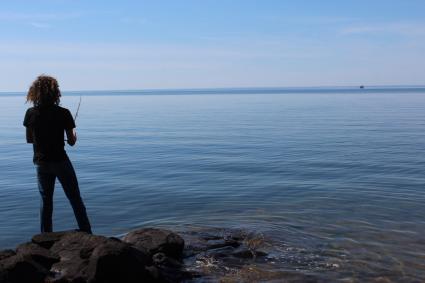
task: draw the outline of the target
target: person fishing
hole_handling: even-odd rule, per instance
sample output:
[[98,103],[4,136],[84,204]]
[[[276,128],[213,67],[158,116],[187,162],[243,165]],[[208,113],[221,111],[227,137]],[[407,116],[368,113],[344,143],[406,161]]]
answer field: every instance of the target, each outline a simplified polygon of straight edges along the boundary
[[59,180],[68,199],[72,207],[80,230],[92,234],[91,227],[87,214],[86,208],[81,197],[77,178],[72,164],[65,150],[64,135],[66,132],[67,142],[70,146],[74,146],[77,140],[74,118],[68,109],[59,106],[61,94],[57,80],[51,76],[41,75],[31,84],[26,98],[28,102],[32,103],[33,107],[29,108],[26,112],[23,124],[26,128],[26,137],[27,143],[33,144],[34,155],[33,160],[36,169],[38,184],[38,188],[41,196],[40,219],[41,232],[52,232],[53,196],[56,178]]

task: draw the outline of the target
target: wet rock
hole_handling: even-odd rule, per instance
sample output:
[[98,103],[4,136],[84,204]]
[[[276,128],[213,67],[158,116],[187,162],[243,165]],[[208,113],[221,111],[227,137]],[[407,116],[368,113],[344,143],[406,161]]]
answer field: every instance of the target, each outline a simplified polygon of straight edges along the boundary
[[54,232],[38,234],[33,236],[32,238],[32,242],[44,248],[49,249],[54,243],[58,241],[64,236],[70,233],[72,233],[72,231],[65,231],[61,232]]
[[168,256],[176,259],[180,259],[182,255],[184,246],[184,240],[177,234],[167,230],[161,229],[146,228],[130,232],[124,237],[122,241],[132,244],[137,248],[143,251],[146,251],[152,256],[157,253],[163,253]]
[[[131,232],[125,236],[123,240],[84,233],[78,231],[58,232],[35,235],[31,242],[22,244],[16,248],[16,253],[11,250],[0,251],[0,283],[36,283],[40,282],[49,283],[110,283],[162,282],[166,283],[186,281],[196,277],[209,276],[217,276],[234,272],[238,273],[247,263],[256,264],[264,261],[266,253],[258,250],[263,238],[254,236],[248,237],[246,233],[234,234],[231,230],[217,229],[202,230],[189,233],[184,239],[189,243],[186,247],[183,262],[183,252],[185,241],[177,234],[169,230],[146,228]],[[260,278],[263,274],[259,271],[249,270],[246,275]]]
[[230,257],[235,250],[235,248],[227,246],[228,247],[224,247],[215,249],[211,249],[197,255],[205,256],[218,259],[224,259]]
[[167,281],[161,273],[161,272],[157,266],[153,265],[151,266],[146,267],[146,270],[149,272],[150,276],[151,277],[153,282],[164,283],[168,283]]
[[156,282],[165,282],[169,283],[180,282],[192,278],[192,273],[186,271],[184,268],[182,263],[174,258],[168,257],[163,253],[158,253],[153,256],[153,265],[147,268],[151,274],[154,279],[155,277]]
[[202,252],[210,254],[215,254],[219,257],[229,256],[234,250],[242,245],[242,241],[237,237],[234,237],[226,235],[222,236],[206,234],[204,231],[202,234],[198,235],[192,233],[191,235],[185,235],[185,244],[186,242],[185,256],[188,257],[193,256]]
[[102,236],[93,235],[82,232],[70,232],[54,243],[50,250],[54,254],[60,256],[60,262],[53,265],[51,269],[55,274],[49,278],[50,282],[134,282],[144,280],[148,280],[150,274],[145,270],[145,266],[151,261],[147,254],[130,246],[130,245],[115,238],[109,238]]
[[[261,265],[267,265],[268,255],[265,251],[270,250],[268,246],[264,244],[265,240],[262,234],[250,232],[238,229],[202,228],[203,227],[181,232],[186,244],[184,262],[187,269],[191,272],[192,276],[196,275],[207,278],[214,278],[218,283],[223,275],[229,275],[229,277],[225,276],[224,282],[266,282],[260,279],[261,275],[255,280],[246,280],[238,277],[246,264]],[[273,277],[281,279],[285,278],[282,274],[273,274]],[[283,282],[282,280],[272,281],[275,282]]]
[[261,251],[257,251],[246,249],[241,249],[243,250],[239,250],[232,253],[232,256],[239,258],[246,259],[250,259],[258,257],[262,257],[267,256],[267,253]]
[[87,282],[87,276],[86,272],[90,257],[97,246],[108,241],[108,238],[102,236],[98,236],[76,231],[69,231],[59,237],[50,248],[50,252],[56,255],[60,258],[60,261],[52,265],[51,270],[52,274],[48,277],[47,281],[51,283],[83,282]]
[[22,255],[15,255],[0,261],[0,283],[24,283],[28,282],[35,283],[40,283],[44,282],[44,279],[48,273],[48,270],[30,258]]
[[216,240],[211,240],[207,241],[206,248],[209,249],[213,249],[225,247],[233,247],[235,248],[240,246],[241,245],[238,241],[231,239],[214,239]]
[[46,278],[46,282],[51,283],[87,283],[87,277],[85,273],[88,265],[88,260],[80,259],[75,259],[71,261],[61,261],[52,265],[49,276]]
[[275,271],[264,269],[260,267],[253,265],[245,265],[235,273],[230,273],[220,278],[219,282],[274,282],[297,283],[327,283],[330,281],[323,281],[314,276],[297,272]]
[[4,250],[0,251],[0,261],[7,258],[12,256],[16,254],[15,251],[8,249],[6,250]]
[[60,260],[60,258],[48,250],[31,242],[30,242],[19,245],[16,250],[16,253],[25,257],[30,258],[47,269],[49,270],[52,265]]
[[165,266],[177,268],[181,268],[182,267],[182,263],[179,261],[170,257],[168,257],[163,253],[156,253],[152,258],[153,264],[157,265],[158,266]]
[[51,246],[50,251],[60,257],[61,261],[85,258],[89,257],[96,246],[100,244],[108,241],[107,237],[88,234],[83,232],[69,232],[63,236]]
[[171,231],[158,229],[143,229],[130,233],[126,238],[126,242],[116,238],[93,235],[77,231],[58,232],[35,235],[30,242],[19,245],[15,251],[7,250],[0,252],[0,283],[36,283],[40,282],[57,283],[100,283],[119,282],[125,283],[148,282],[179,282],[184,278],[188,278],[188,273],[184,270],[181,259],[184,242],[182,238]]
[[132,247],[128,244],[114,240],[109,240],[96,247],[90,257],[88,266],[86,272],[88,282],[94,282],[111,283],[120,282],[125,283],[148,282],[153,282],[149,272],[145,268],[146,264],[149,262],[148,255]]

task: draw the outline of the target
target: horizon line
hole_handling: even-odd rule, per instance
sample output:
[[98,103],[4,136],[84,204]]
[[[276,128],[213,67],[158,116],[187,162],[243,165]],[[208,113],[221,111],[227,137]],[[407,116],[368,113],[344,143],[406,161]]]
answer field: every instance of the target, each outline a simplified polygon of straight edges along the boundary
[[[65,93],[94,92],[153,92],[176,91],[204,91],[237,90],[282,90],[286,89],[288,90],[295,89],[293,90],[312,89],[324,89],[322,90],[331,89],[343,89],[341,90],[350,89],[361,89],[362,86],[364,90],[371,89],[398,89],[409,88],[407,89],[425,88],[425,84],[421,85],[414,84],[416,85],[356,85],[334,86],[327,85],[319,86],[259,86],[237,87],[239,86],[231,87],[203,87],[195,88],[191,87],[187,88],[152,88],[130,89],[101,89],[83,90],[85,89],[77,90],[72,90],[66,89],[60,91]],[[28,91],[8,91],[0,90],[0,94],[8,93],[11,94],[25,93]]]

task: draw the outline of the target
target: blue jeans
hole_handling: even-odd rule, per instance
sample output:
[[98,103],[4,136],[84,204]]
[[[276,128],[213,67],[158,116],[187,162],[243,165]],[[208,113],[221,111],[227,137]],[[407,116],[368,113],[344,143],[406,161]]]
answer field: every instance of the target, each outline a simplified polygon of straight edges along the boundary
[[52,232],[53,195],[56,177],[58,179],[62,186],[66,196],[70,202],[72,207],[80,230],[91,233],[91,226],[87,215],[85,206],[81,198],[77,178],[73,167],[68,157],[66,160],[55,162],[45,162],[41,164],[36,164],[36,167],[39,191],[41,195],[40,221],[41,227],[41,232]]

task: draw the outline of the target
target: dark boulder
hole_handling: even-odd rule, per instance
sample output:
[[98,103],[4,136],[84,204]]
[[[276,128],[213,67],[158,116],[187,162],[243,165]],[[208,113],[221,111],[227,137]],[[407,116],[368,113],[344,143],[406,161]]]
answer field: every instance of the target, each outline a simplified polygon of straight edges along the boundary
[[84,232],[69,232],[63,236],[51,246],[50,251],[60,257],[62,261],[67,260],[80,259],[82,254],[83,258],[88,258],[96,246],[109,240],[107,237],[88,234]]
[[88,234],[83,232],[71,232],[64,235],[58,242],[57,240],[49,250],[60,257],[60,262],[53,264],[51,270],[53,275],[49,277],[49,282],[55,283],[64,282],[89,282],[93,283],[100,282],[102,283],[115,282],[131,283],[136,282],[149,282],[150,278],[150,274],[145,270],[145,266],[151,262],[151,260],[148,254],[134,248],[129,244],[125,243],[118,239]]
[[184,240],[180,236],[173,232],[168,230],[160,229],[148,228],[144,228],[139,230],[133,231],[127,234],[123,239],[123,241],[131,244],[142,251],[147,251],[152,256],[157,253],[163,253],[167,256],[176,259],[180,259],[182,256],[184,245]]
[[110,240],[102,243],[94,249],[90,257],[86,273],[87,278],[89,282],[115,283],[116,282],[128,283],[149,282],[153,282],[149,272],[144,268],[150,260],[147,254],[140,251],[134,248],[129,244],[114,240]]
[[46,278],[46,282],[51,283],[87,283],[87,279],[85,274],[88,264],[88,260],[78,259],[72,259],[74,260],[61,261],[52,265],[49,276]]
[[31,259],[44,267],[49,270],[52,265],[60,260],[58,256],[55,255],[47,249],[44,248],[38,245],[31,242],[30,242],[19,245],[16,250],[17,255],[18,254]]
[[56,239],[50,249],[50,252],[61,258],[59,262],[53,264],[50,270],[51,274],[46,281],[50,283],[68,283],[87,282],[86,272],[90,257],[96,246],[104,242],[108,241],[108,238],[102,236],[98,236],[76,231],[71,231],[62,234],[58,239]]
[[153,278],[155,278],[156,282],[165,282],[169,283],[180,282],[193,278],[193,274],[185,269],[181,261],[175,259],[167,256],[163,253],[156,253],[152,258],[154,264],[147,269],[151,272]]
[[48,270],[30,258],[26,256],[20,255],[15,255],[0,261],[0,283],[40,283],[44,282],[44,278],[48,275]]
[[107,237],[93,235],[82,232],[72,231],[73,232],[68,232],[61,236],[60,239],[54,242],[50,249],[51,252],[59,257],[61,261],[52,265],[51,270],[52,274],[49,276],[48,281],[53,283],[87,282],[86,272],[90,257],[94,249],[101,244],[108,241]]
[[65,231],[61,232],[54,232],[38,234],[33,236],[32,238],[32,242],[44,248],[49,249],[54,243],[58,241],[64,236],[70,233],[72,233],[72,231]]
[[[192,273],[185,270],[182,260],[182,254],[184,246],[184,241],[180,236],[168,230],[156,229],[143,229],[129,233],[123,240],[88,234],[83,232],[73,231],[47,233],[35,235],[30,242],[19,245],[15,251],[9,250],[0,251],[0,283],[113,283],[118,282],[122,283],[157,282],[180,282],[192,277]],[[222,245],[218,242],[213,245]]]
[[0,261],[2,261],[2,260],[12,256],[16,254],[15,251],[8,249],[6,250],[4,250],[0,251]]
[[179,261],[173,258],[168,257],[163,253],[156,253],[156,254],[152,256],[153,265],[154,264],[158,266],[165,266],[175,268],[180,268],[182,267],[182,263]]

